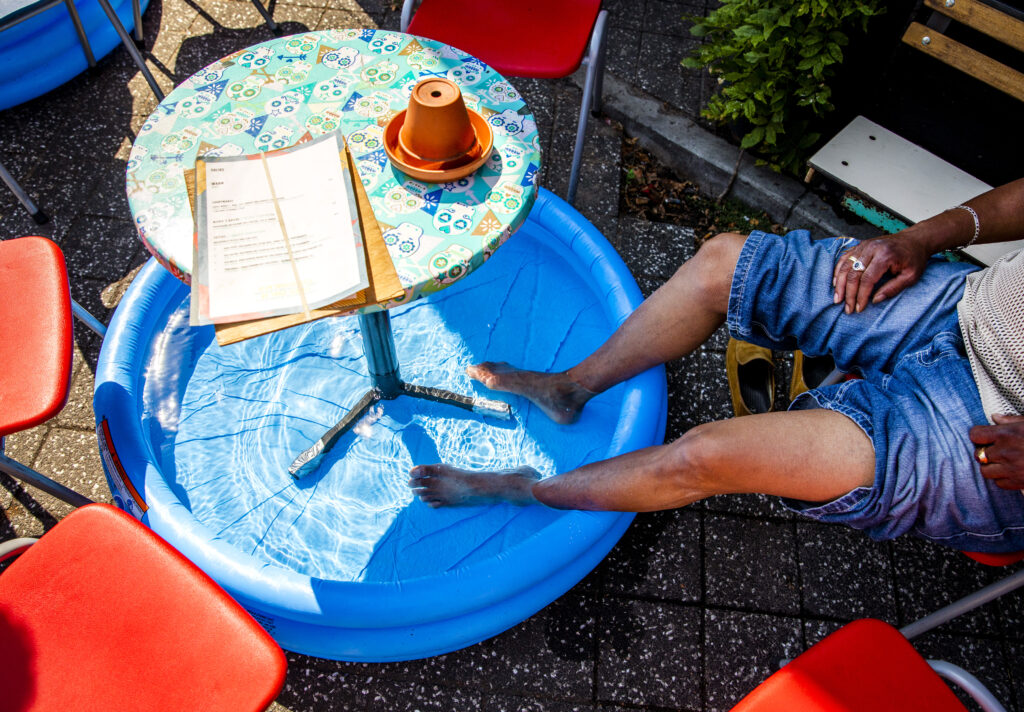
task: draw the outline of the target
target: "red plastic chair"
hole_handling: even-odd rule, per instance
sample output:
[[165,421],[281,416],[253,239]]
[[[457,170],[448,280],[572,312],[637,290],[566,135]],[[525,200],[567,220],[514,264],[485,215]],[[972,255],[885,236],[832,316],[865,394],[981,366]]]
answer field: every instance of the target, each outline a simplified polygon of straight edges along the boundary
[[412,14],[417,0],[405,0],[402,12],[402,31],[436,40],[460,49],[481,60],[503,75],[513,77],[557,78],[568,76],[585,63],[587,70],[567,195],[569,204],[574,203],[588,114],[599,110],[604,66],[604,39],[607,11],[600,9],[601,0],[523,0],[484,3],[479,0],[423,0]]
[[183,710],[258,711],[270,705],[282,687],[287,664],[282,651],[261,626],[204,573],[140,522],[110,505],[94,504],[75,510],[39,540],[16,540],[0,547],[0,559],[21,553],[0,576],[0,707],[9,712],[132,712]]
[[733,708],[733,712],[927,712],[963,712],[967,710],[941,678],[949,679],[963,689],[987,712],[1005,712],[1004,708],[975,677],[958,667],[942,661],[925,661],[899,631],[880,620],[864,619],[848,624],[809,649],[770,677]]
[[3,437],[33,427],[55,416],[66,403],[70,383],[72,360],[72,313],[77,314],[101,335],[106,328],[71,300],[63,254],[54,243],[44,237],[24,237],[0,242],[0,282],[4,287],[4,295],[0,302],[0,323],[4,324],[0,345],[0,471],[33,485],[75,506],[89,504],[90,500],[12,459],[3,454]]

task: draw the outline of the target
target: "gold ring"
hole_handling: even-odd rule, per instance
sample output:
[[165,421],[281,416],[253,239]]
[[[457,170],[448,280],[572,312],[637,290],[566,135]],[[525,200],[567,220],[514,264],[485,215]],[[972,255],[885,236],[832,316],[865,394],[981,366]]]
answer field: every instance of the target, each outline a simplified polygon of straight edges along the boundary
[[852,266],[853,271],[861,272],[865,270],[866,268],[864,264],[861,260],[854,256],[851,255],[847,258],[854,263]]
[[982,446],[975,449],[975,457],[978,462],[983,465],[990,464],[986,453],[986,446]]

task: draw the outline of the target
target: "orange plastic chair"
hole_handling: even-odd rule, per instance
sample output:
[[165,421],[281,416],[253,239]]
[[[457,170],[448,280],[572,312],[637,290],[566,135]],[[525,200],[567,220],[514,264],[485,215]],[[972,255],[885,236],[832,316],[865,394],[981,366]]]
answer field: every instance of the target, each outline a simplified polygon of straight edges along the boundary
[[601,9],[601,0],[517,0],[513,2],[482,2],[478,0],[423,0],[416,9],[416,0],[404,0],[401,24],[402,31],[439,41],[457,48],[481,60],[503,75],[513,77],[558,78],[568,76],[585,63],[587,70],[566,200],[572,205],[575,198],[588,114],[599,110],[604,66],[604,40],[607,11]]
[[56,415],[66,403],[70,383],[72,360],[72,314],[77,315],[99,334],[105,333],[105,327],[71,300],[64,257],[55,243],[43,237],[25,237],[0,242],[0,282],[4,287],[4,298],[0,300],[0,322],[4,325],[0,341],[0,471],[30,484],[76,507],[92,501],[3,454],[4,437],[40,424]]
[[283,652],[258,623],[209,577],[149,529],[124,512],[103,503],[76,509],[39,540],[22,539],[0,545],[0,560],[21,554],[0,576],[0,688],[6,712],[146,712],[178,710],[259,711],[269,706],[283,686],[286,664]]
[[942,661],[925,661],[899,630],[879,620],[863,619],[849,624],[827,637],[787,664],[765,681],[733,708],[733,712],[908,712],[966,712],[966,708],[944,682],[943,677],[965,690],[985,712],[1006,712],[1004,708],[975,677],[961,668]]

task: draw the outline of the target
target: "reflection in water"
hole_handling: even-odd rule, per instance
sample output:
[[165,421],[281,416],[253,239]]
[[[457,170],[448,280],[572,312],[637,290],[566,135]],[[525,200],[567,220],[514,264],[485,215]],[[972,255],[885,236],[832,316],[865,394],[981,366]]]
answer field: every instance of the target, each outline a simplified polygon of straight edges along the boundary
[[[443,571],[492,557],[537,531],[560,514],[538,506],[525,509],[505,506],[433,510],[414,499],[405,482],[413,464],[442,461],[465,468],[500,469],[529,465],[548,475],[603,457],[620,415],[620,388],[591,401],[577,426],[557,426],[524,400],[499,393],[513,404],[512,422],[489,419],[452,407],[408,397],[381,403],[335,446],[319,471],[301,481],[292,480],[287,469],[294,457],[342,417],[369,386],[356,319],[327,319],[222,348],[215,345],[211,328],[189,329],[187,299],[171,313],[163,333],[154,341],[145,378],[143,416],[163,473],[195,516],[222,538],[259,559],[319,578],[355,581],[396,581]],[[465,366],[483,360],[506,360],[524,367],[544,370],[568,368],[602,342],[612,330],[597,297],[559,254],[520,232],[481,269],[442,293],[391,313],[404,380],[496,397],[464,375]]]

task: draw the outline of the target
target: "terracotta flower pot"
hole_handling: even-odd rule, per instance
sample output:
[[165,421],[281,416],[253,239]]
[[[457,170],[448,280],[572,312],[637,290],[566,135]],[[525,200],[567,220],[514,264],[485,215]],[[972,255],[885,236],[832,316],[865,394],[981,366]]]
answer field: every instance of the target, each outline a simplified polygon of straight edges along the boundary
[[476,136],[458,85],[446,78],[431,78],[420,81],[413,89],[404,123],[398,137],[399,144],[406,153],[425,162],[442,162],[451,161],[464,155],[474,147]]

